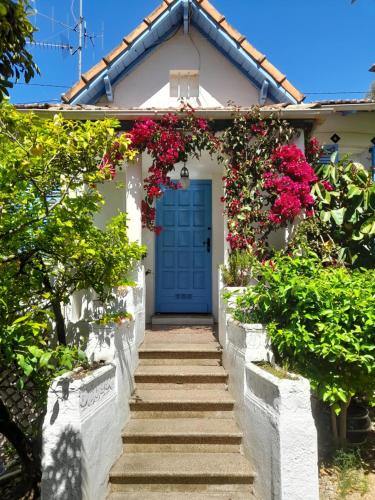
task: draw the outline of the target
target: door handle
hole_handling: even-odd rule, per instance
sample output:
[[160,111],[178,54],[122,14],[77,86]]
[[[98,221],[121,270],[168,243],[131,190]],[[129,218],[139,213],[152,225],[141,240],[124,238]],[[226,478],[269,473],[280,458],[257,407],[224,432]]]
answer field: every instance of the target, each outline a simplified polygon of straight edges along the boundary
[[207,252],[210,253],[211,245],[211,240],[209,236],[206,241],[203,242],[203,245],[207,245]]

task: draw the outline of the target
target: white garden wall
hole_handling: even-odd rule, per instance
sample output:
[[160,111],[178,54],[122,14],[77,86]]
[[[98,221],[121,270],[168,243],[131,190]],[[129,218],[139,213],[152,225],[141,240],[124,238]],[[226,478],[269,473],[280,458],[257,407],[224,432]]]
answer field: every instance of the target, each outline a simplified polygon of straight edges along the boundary
[[245,371],[243,420],[242,429],[244,433],[244,443],[245,451],[252,458],[255,469],[259,474],[255,484],[256,494],[263,500],[319,500],[317,434],[311,410],[310,393],[310,386],[307,380],[302,378],[290,379],[282,379],[278,378],[252,363],[248,363],[244,366]]
[[105,362],[106,365],[80,378],[80,374],[65,374],[54,381],[48,393],[47,411],[43,427],[42,500],[105,500],[107,493],[108,474],[112,465],[120,455],[122,450],[121,432],[129,417],[130,413],[128,402],[134,389],[134,372],[138,364],[138,347],[143,342],[145,327],[145,300],[144,271],[141,266],[134,275],[138,285],[118,295],[115,306],[119,310],[125,309],[132,314],[133,320],[120,325],[111,324],[106,326],[87,323],[84,318],[95,313],[96,302],[90,293],[79,294],[74,298],[72,307],[68,309],[71,319],[78,314],[78,321],[70,321],[70,332],[81,346],[87,342],[86,351],[89,361]]
[[41,487],[43,500],[104,500],[107,493],[107,484],[109,471],[113,463],[121,453],[121,433],[122,423],[117,413],[118,405],[116,383],[116,366],[107,364],[81,379],[71,379],[71,374],[66,374],[54,381],[48,395],[47,411],[43,427],[43,448],[42,469],[43,473]]
[[[317,434],[311,410],[309,382],[304,378],[278,379],[250,361],[272,361],[273,357],[265,329],[262,325],[245,325],[233,320],[223,295],[227,291],[235,291],[241,294],[242,288],[224,288],[219,277],[219,340],[223,349],[223,364],[229,375],[229,388],[235,399],[235,416],[244,435],[243,442],[244,451],[258,473],[254,486],[257,497],[263,500],[318,500]],[[233,297],[229,302],[229,307],[235,302]]]

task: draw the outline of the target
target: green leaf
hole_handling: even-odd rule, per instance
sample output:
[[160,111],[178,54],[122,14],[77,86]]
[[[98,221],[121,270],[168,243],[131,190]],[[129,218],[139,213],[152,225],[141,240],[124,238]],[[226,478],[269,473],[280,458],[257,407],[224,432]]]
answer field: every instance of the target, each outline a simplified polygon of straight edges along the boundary
[[341,226],[343,223],[346,211],[346,208],[339,208],[341,209],[332,210],[330,213],[337,225]]

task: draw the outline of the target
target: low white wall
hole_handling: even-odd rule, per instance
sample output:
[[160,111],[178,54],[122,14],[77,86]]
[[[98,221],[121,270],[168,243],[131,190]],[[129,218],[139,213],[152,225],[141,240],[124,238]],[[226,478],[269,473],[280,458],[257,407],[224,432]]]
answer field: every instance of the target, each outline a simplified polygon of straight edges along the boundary
[[247,363],[245,367],[244,409],[243,413],[244,423],[243,427],[245,452],[251,457],[258,476],[255,485],[256,494],[264,500],[319,500],[317,434],[311,410],[309,382],[305,378],[289,379],[280,379],[251,363]]
[[224,288],[219,276],[219,340],[223,348],[223,364],[229,375],[229,389],[235,400],[235,416],[244,435],[243,448],[246,455],[252,462],[258,475],[254,485],[256,495],[263,500],[318,500],[317,434],[311,410],[309,382],[301,377],[295,380],[285,379],[278,379],[249,361],[273,361],[273,356],[264,327],[260,325],[244,325],[234,321],[228,310],[236,299],[230,299],[229,304],[222,298],[225,291],[236,291],[240,294],[243,289]]
[[117,412],[118,404],[116,385],[116,367],[111,364],[98,369],[81,379],[71,379],[72,373],[65,374],[54,381],[48,393],[47,411],[43,427],[42,487],[42,500],[105,500],[107,492],[108,473],[113,463],[121,452],[121,422]]
[[86,322],[84,317],[95,312],[95,300],[87,293],[78,295],[73,302],[73,310],[69,310],[71,316],[80,312],[79,321],[70,322],[70,330],[78,344],[86,347],[86,353],[90,361],[105,362],[105,366],[83,376],[76,372],[65,374],[54,381],[48,393],[47,410],[43,426],[42,489],[42,500],[104,500],[108,492],[108,476],[110,468],[122,452],[121,431],[130,417],[129,400],[134,388],[134,372],[138,364],[138,347],[143,342],[145,327],[145,293],[143,268],[139,267],[135,274],[136,286],[118,295],[115,306],[120,310],[125,309],[132,314],[133,320],[120,325],[111,324],[104,326]]

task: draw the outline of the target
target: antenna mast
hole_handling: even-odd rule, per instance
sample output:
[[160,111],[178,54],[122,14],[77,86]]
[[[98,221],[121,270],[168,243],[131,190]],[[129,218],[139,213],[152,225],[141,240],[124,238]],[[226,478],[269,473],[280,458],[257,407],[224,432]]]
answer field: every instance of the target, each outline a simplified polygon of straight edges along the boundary
[[82,72],[82,57],[83,45],[84,27],[83,6],[83,0],[80,0],[79,9],[79,21],[78,25],[79,33],[79,45],[77,51],[78,49],[78,79],[80,79]]

